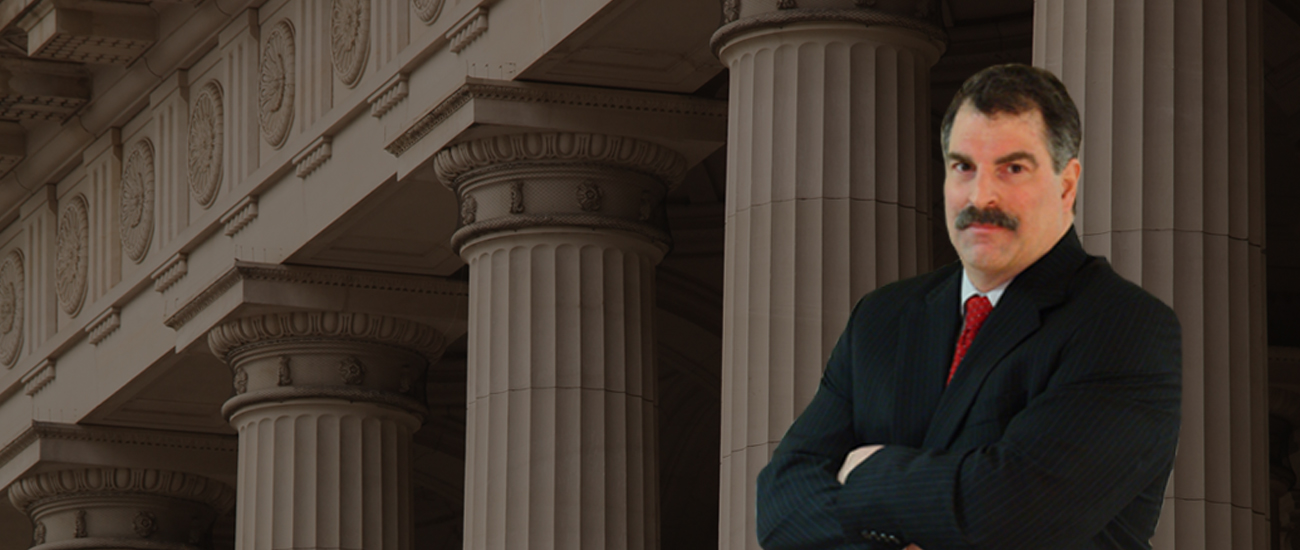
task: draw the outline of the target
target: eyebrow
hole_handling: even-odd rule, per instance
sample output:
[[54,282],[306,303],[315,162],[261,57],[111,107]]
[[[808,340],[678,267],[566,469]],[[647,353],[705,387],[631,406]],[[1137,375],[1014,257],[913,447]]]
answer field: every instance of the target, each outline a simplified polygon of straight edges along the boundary
[[950,152],[946,155],[949,162],[953,161],[957,161],[968,164],[974,164],[974,161],[967,156],[961,153],[955,152]]
[[[995,160],[995,164],[1001,165],[1017,161],[1026,161],[1031,164],[1037,169],[1038,163],[1035,157],[1027,151],[1016,151],[1003,156]],[[946,156],[948,162],[956,161],[968,164],[975,164],[974,160],[966,155],[959,152],[949,152]]]
[[1016,151],[1003,156],[997,159],[994,163],[1000,165],[1022,160],[1032,164],[1035,169],[1038,165],[1036,158],[1030,153],[1023,151]]

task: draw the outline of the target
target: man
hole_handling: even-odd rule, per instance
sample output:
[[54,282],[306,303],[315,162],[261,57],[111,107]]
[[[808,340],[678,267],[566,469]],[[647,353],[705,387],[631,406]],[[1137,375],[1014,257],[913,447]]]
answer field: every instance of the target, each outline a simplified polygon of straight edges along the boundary
[[893,548],[956,549],[1149,549],[1175,453],[1181,396],[1179,325],[1171,309],[1141,289],[1117,276],[1105,260],[1085,254],[1073,229],[1074,205],[1081,168],[1077,155],[1081,137],[1078,113],[1064,86],[1051,73],[1021,64],[988,67],[963,84],[944,117],[941,142],[946,162],[945,207],[948,234],[962,261],[931,273],[880,288],[860,300],[830,358],[816,396],[786,434],[758,483],[758,536],[767,549]]

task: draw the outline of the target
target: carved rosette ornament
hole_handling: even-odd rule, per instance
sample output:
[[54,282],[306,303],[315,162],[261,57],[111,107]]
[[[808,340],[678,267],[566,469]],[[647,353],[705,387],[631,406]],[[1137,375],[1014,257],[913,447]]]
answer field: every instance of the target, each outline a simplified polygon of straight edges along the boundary
[[685,177],[686,161],[679,153],[649,142],[621,136],[569,133],[542,133],[496,136],[457,144],[438,152],[433,160],[440,179],[459,194],[463,224],[452,237],[452,246],[459,249],[471,240],[505,231],[537,227],[603,229],[639,233],[665,249],[669,240],[663,216],[645,216],[645,212],[655,213],[668,191]]
[[216,81],[210,81],[201,88],[190,109],[188,145],[188,176],[191,195],[200,206],[206,209],[213,203],[218,193],[222,175],[223,149],[223,109],[221,88]]
[[0,265],[0,362],[11,368],[17,360],[23,339],[24,308],[25,282],[23,259],[21,252],[15,249],[8,254]]
[[153,232],[155,203],[155,185],[154,154],[152,144],[146,138],[136,142],[129,153],[123,165],[121,181],[120,210],[120,237],[123,250],[130,259],[137,263],[141,262],[147,254]]
[[438,18],[445,0],[412,0],[412,5],[419,19],[426,24],[430,24]]
[[603,194],[599,185],[594,182],[583,182],[576,187],[576,199],[581,209],[586,212],[595,212],[601,209]]
[[360,79],[367,61],[370,37],[370,0],[334,0],[331,12],[331,48],[333,64],[336,73],[342,83],[353,88]]
[[29,515],[36,527],[33,533],[33,544],[64,548],[111,548],[129,550],[173,548],[180,549],[192,539],[195,530],[207,532],[216,518],[229,512],[234,507],[235,491],[224,484],[201,476],[166,470],[122,468],[84,468],[48,472],[21,478],[9,487],[9,497],[14,506]]
[[[370,402],[405,410],[419,419],[427,412],[423,402],[403,394],[401,380],[421,375],[440,355],[445,341],[441,333],[426,325],[402,319],[358,313],[320,312],[290,312],[243,318],[216,326],[209,334],[209,345],[214,353],[232,366],[243,389],[222,407],[227,417],[258,404],[305,398],[344,399],[353,402]],[[292,362],[292,376],[287,369]]]
[[262,42],[260,65],[259,96],[259,122],[263,139],[273,147],[278,148],[284,144],[290,130],[294,116],[295,86],[294,68],[295,58],[294,31],[290,23],[281,18],[266,34]]
[[135,533],[142,538],[147,538],[157,532],[158,528],[156,516],[148,511],[141,511],[136,516],[133,523]]
[[75,315],[79,312],[86,293],[89,257],[89,232],[88,205],[84,195],[79,194],[68,200],[61,210],[58,223],[55,287],[60,308],[68,315]]

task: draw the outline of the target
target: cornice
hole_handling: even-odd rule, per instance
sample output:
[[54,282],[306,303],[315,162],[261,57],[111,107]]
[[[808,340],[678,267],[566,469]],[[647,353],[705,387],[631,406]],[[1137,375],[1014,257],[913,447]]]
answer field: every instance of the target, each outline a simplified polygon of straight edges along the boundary
[[264,281],[410,293],[424,295],[468,297],[467,283],[435,278],[383,273],[364,273],[326,268],[290,266],[249,262],[237,262],[232,267],[186,302],[173,314],[164,321],[165,325],[176,330],[182,327],[237,284],[243,281]]
[[434,157],[435,170],[442,181],[457,190],[464,182],[462,177],[477,170],[496,166],[535,163],[561,162],[608,166],[643,173],[655,177],[670,187],[683,180],[687,168],[685,159],[676,152],[650,142],[628,137],[598,134],[557,132],[559,133],[532,133],[495,136],[459,143],[441,150]]
[[281,313],[272,313],[241,318],[218,325],[209,332],[208,337],[212,352],[229,363],[231,354],[239,348],[255,344],[300,339],[331,339],[383,344],[408,349],[435,356],[440,353],[445,344],[443,335],[431,327],[417,322],[391,317],[361,313],[300,311]]
[[580,89],[545,86],[533,86],[517,83],[472,79],[424,114],[385,148],[394,155],[400,156],[472,100],[481,99],[510,102],[573,106],[653,114],[699,116],[725,119],[728,114],[725,102],[691,97],[667,97],[636,93],[616,93],[603,89]]
[[880,26],[888,26],[917,31],[936,43],[941,54],[947,41],[947,35],[941,28],[927,21],[917,18],[866,7],[859,8],[802,8],[765,12],[733,21],[722,26],[713,35],[710,40],[710,46],[715,56],[719,55],[721,49],[738,36],[757,30],[778,28],[797,23],[814,22],[839,22],[860,24],[867,27]]
[[235,491],[227,485],[208,478],[186,473],[167,470],[128,468],[83,468],[42,473],[20,479],[9,487],[9,498],[15,507],[27,511],[43,502],[64,497],[106,493],[119,494],[140,494],[172,498],[205,504],[223,515],[234,506]]
[[238,283],[241,279],[237,266],[227,271],[189,300],[174,313],[162,322],[171,329],[179,329],[208,307]]
[[364,273],[326,268],[291,266],[245,262],[240,262],[234,267],[242,279],[261,281],[275,281],[374,290],[380,290],[432,295],[457,296],[468,296],[468,289],[466,283],[437,278],[381,273]]
[[175,432],[145,431],[122,428],[90,427],[58,423],[35,422],[0,450],[0,466],[6,464],[37,441],[44,440],[75,441],[161,448],[236,453],[238,449],[238,439],[232,436],[204,435],[192,435]]

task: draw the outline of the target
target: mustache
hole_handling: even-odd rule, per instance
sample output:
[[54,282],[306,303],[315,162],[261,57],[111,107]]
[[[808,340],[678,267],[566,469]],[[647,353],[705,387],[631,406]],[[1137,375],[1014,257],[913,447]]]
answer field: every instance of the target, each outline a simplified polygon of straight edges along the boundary
[[971,205],[962,209],[955,218],[954,225],[957,230],[964,230],[975,224],[992,225],[1014,231],[1018,230],[1018,220],[995,207],[984,209],[980,209]]

